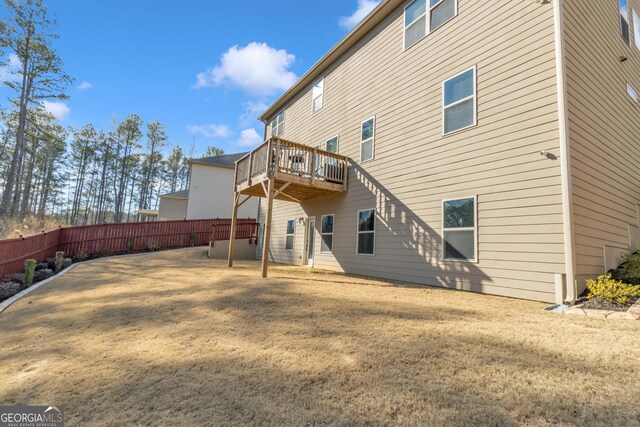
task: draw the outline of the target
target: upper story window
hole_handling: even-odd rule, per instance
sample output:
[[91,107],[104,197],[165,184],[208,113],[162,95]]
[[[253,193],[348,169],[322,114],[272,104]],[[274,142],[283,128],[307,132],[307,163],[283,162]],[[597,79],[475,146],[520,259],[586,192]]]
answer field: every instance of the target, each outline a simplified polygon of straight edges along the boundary
[[361,140],[360,161],[362,162],[374,159],[375,124],[375,117],[371,117],[373,118],[368,119],[361,123]]
[[632,13],[633,21],[634,37],[634,41],[636,48],[640,50],[640,18],[635,10],[633,10]]
[[627,44],[630,44],[630,34],[629,17],[628,0],[619,0],[620,24],[621,35]]
[[338,136],[334,136],[326,141],[324,150],[333,153],[338,153],[339,143],[339,138]]
[[316,112],[323,108],[323,99],[324,81],[324,77],[322,79],[315,83],[313,87],[312,94],[312,112]]
[[283,110],[275,116],[275,117],[271,122],[271,132],[272,136],[279,137],[283,135],[284,131],[285,111]]
[[457,15],[457,0],[416,0],[405,8],[405,49],[410,47],[431,32],[435,30]]
[[476,82],[476,68],[474,67],[444,82],[443,87],[443,133],[446,134],[461,130],[476,125],[477,121]]

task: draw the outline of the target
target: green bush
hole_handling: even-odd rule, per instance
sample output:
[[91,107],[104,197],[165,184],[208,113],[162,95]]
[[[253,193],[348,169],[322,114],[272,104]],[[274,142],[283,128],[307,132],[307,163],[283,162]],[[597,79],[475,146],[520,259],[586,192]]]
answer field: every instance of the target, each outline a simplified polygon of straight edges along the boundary
[[192,231],[190,234],[190,242],[192,247],[194,247],[196,243],[197,239],[197,235],[195,231]]
[[33,282],[37,261],[33,259],[27,259],[24,264],[25,270],[25,274],[24,283],[25,287],[30,287]]
[[640,286],[627,284],[612,278],[611,274],[600,275],[596,280],[592,279],[587,280],[587,287],[589,291],[587,298],[591,300],[595,298],[619,305],[627,305],[640,298]]
[[158,242],[154,240],[149,240],[147,244],[147,248],[152,252],[154,251],[158,251],[160,248],[160,246]]
[[134,252],[135,248],[135,241],[134,237],[129,237],[127,240],[127,253],[131,254],[132,253]]
[[82,249],[78,251],[75,256],[76,260],[81,261],[87,260],[89,256],[87,252]]
[[57,273],[61,271],[63,267],[64,256],[64,252],[60,251],[57,251],[55,255],[55,272]]
[[624,256],[622,264],[615,269],[610,271],[612,278],[616,280],[635,285],[640,285],[640,251]]

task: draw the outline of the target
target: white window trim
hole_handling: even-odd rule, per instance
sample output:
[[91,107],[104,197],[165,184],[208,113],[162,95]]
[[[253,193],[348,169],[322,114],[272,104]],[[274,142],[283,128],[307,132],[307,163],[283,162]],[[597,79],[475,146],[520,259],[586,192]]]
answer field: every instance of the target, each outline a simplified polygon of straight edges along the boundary
[[[331,213],[333,214],[329,214],[321,215],[320,230],[320,253],[333,253],[334,240],[335,230],[335,214]],[[323,217],[333,216],[333,231],[330,233],[323,233],[322,229],[323,223]],[[331,250],[329,251],[322,250],[323,242],[322,237],[326,235],[331,235],[332,237],[332,241]]]
[[[452,135],[457,133],[477,126],[478,122],[478,109],[477,86],[477,65],[475,65],[443,81],[441,94],[442,98],[442,135],[447,136]],[[465,102],[471,99],[474,99],[473,106],[474,109],[473,114],[473,123],[467,126],[450,132],[446,132],[445,116],[446,110]],[[461,75],[466,73],[471,70],[473,70],[473,95],[469,96],[465,98],[450,104],[451,105],[446,105],[445,92],[445,86],[447,82]]]
[[[452,20],[458,16],[458,0],[454,0],[455,4],[455,10],[454,14],[451,18],[444,22],[436,29],[431,29],[431,14],[433,10],[441,4],[445,0],[441,0],[435,5],[433,7],[429,6],[430,0],[425,0],[426,7],[425,8],[425,13],[417,18],[410,24],[406,26],[406,9],[414,2],[410,2],[404,9],[403,18],[403,52],[418,44],[422,40],[438,29],[442,27]],[[417,21],[426,15],[425,24],[425,35],[419,39],[415,41],[412,45],[408,46],[406,44],[406,30]]]
[[[315,81],[315,82],[312,87],[311,94],[312,92],[312,114],[313,114],[323,109],[324,105],[324,88],[325,78],[323,75],[323,77]],[[318,96],[314,97],[313,94],[313,90],[318,82],[322,82],[323,86],[322,93]],[[322,105],[319,109],[315,109],[315,100],[318,98],[322,98]]]
[[[377,229],[376,225],[377,213],[375,208],[370,208],[368,209],[364,209],[358,210],[356,220],[356,255],[361,256],[375,256],[376,242],[376,229]],[[359,231],[359,221],[360,213],[366,211],[374,211],[374,227],[373,231]],[[373,254],[359,253],[359,234],[373,234]]]
[[[285,228],[285,251],[288,252],[294,252],[295,248],[295,235],[297,227],[297,220],[295,219],[290,219],[286,221],[286,227],[288,227],[288,222],[293,221],[294,223],[294,230],[293,234],[288,234],[287,232],[287,228]],[[292,247],[291,249],[287,249],[287,237],[289,237],[290,236],[294,237],[292,238],[293,242]]]
[[[286,110],[283,109],[274,116],[270,123],[271,125],[271,136],[280,137],[285,134],[285,128]],[[280,115],[281,113],[282,115],[282,120],[279,125],[275,126],[277,127],[281,126],[282,130],[282,132],[278,135],[274,135],[274,128],[273,123]]]
[[[478,210],[477,195],[466,196],[444,199],[441,200],[441,228],[442,232],[441,239],[441,260],[445,262],[475,263],[478,263],[478,247],[479,249],[478,240]],[[451,229],[445,229],[444,222],[444,203],[450,201],[465,200],[463,199],[474,199],[474,227],[457,228]],[[461,259],[456,259],[446,258],[446,245],[445,232],[450,230],[461,231],[474,231],[474,259],[469,260]]]
[[[360,157],[360,163],[364,163],[372,161],[375,159],[375,148],[376,126],[376,116],[373,116],[361,122],[359,131],[360,139],[359,153]],[[373,133],[372,137],[366,140],[362,141],[362,130],[363,124],[373,119]],[[370,159],[364,160],[362,158],[362,147],[363,143],[368,142],[370,139],[372,142],[372,155]]]

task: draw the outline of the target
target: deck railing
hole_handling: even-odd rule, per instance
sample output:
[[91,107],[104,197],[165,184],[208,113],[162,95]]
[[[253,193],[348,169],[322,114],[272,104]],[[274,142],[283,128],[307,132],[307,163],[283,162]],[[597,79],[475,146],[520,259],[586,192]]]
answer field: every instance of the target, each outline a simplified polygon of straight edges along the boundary
[[271,138],[236,163],[236,185],[242,184],[262,175],[269,177],[274,176],[275,172],[321,181],[345,185],[348,162],[347,157],[309,146],[277,138]]

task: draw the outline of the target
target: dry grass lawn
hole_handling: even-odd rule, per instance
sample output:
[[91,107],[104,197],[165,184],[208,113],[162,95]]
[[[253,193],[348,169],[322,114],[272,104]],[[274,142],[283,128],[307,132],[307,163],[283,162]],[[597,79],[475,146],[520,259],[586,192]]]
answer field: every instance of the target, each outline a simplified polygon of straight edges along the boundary
[[640,425],[640,322],[604,320],[553,315],[542,311],[544,304],[284,267],[272,268],[270,280],[259,279],[258,263],[245,262],[230,271],[219,261],[208,261],[201,248],[106,260],[80,266],[17,303],[0,316],[0,404],[65,405],[68,425],[389,425]]

